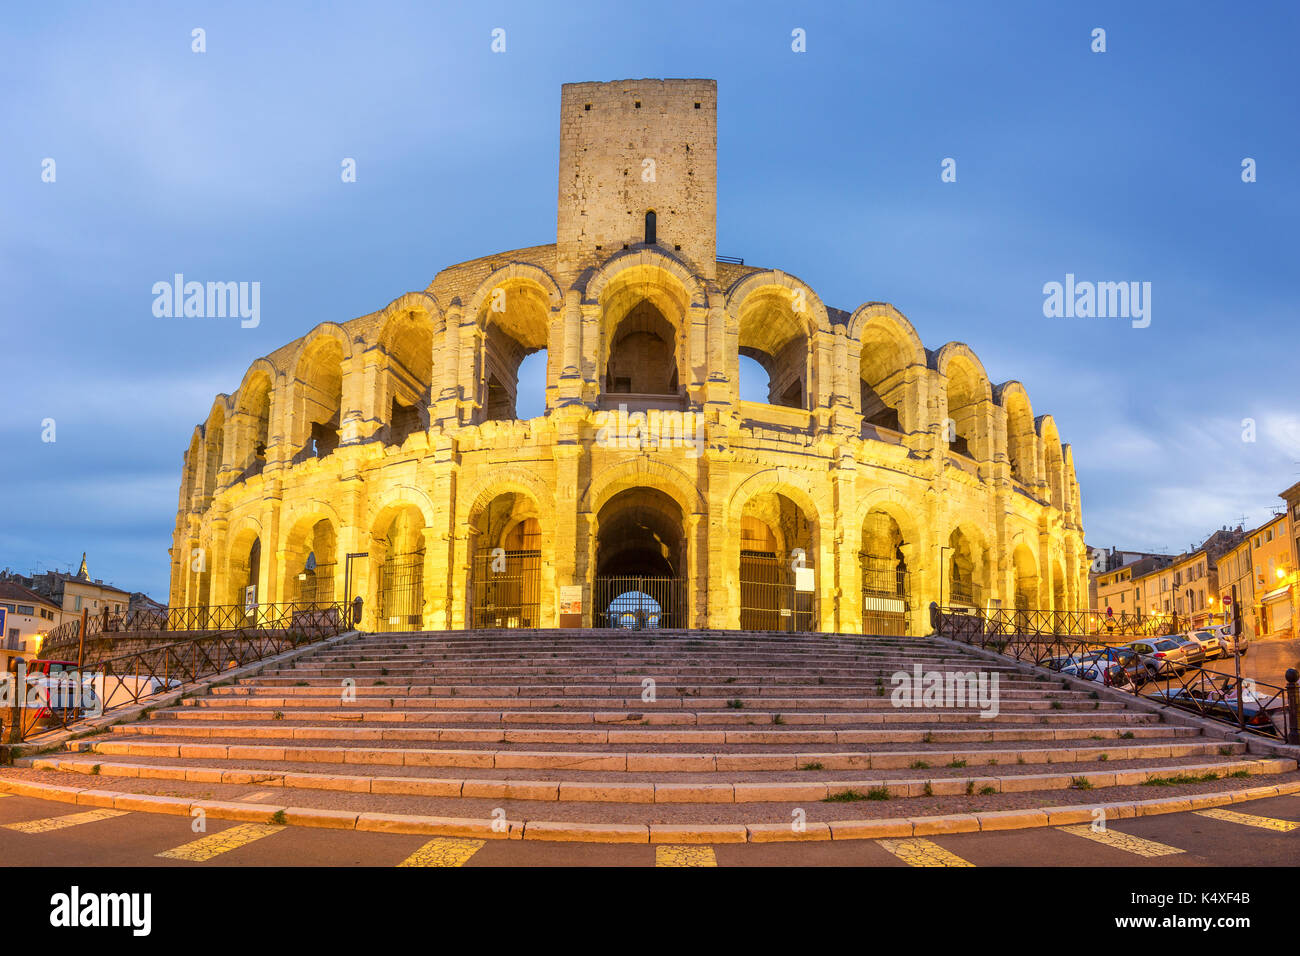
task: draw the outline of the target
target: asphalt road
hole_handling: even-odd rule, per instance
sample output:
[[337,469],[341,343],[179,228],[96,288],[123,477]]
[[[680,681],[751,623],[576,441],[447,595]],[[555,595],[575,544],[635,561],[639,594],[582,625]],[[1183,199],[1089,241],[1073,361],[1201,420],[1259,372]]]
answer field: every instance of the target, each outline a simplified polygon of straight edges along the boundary
[[99,810],[17,796],[0,797],[0,862],[7,866],[332,866],[684,866],[958,866],[1133,867],[1294,866],[1300,859],[1300,794],[1247,802],[1220,809],[1113,821],[1102,834],[1086,826],[935,836],[924,839],[671,847],[473,840],[210,821],[206,833],[193,833],[189,817]]

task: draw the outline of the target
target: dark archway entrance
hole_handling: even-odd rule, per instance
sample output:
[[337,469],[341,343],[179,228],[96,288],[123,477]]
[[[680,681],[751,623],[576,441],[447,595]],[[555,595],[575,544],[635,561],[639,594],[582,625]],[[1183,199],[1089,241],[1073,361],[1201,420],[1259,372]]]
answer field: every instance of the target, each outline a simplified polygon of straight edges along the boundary
[[638,629],[686,627],[685,587],[686,545],[681,508],[669,496],[653,488],[632,488],[615,495],[598,511],[592,620],[593,626]]

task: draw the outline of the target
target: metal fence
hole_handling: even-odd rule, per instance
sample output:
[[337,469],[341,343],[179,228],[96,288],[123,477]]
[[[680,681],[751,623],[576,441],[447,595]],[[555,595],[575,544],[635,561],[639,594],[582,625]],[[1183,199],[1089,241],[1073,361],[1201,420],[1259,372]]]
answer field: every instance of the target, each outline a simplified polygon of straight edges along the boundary
[[897,558],[882,558],[861,554],[859,558],[862,574],[862,633],[883,636],[904,636],[909,633],[911,620],[910,593],[910,574]]
[[684,583],[681,578],[662,576],[597,576],[593,583],[593,610],[592,623],[594,627],[626,628],[635,630],[686,627],[686,611],[684,597]]
[[541,552],[537,550],[522,550],[508,551],[497,548],[481,548],[476,552],[473,563],[469,601],[469,620],[474,628],[534,628],[539,626]]
[[1057,612],[1060,617],[1036,617],[1050,612],[991,611],[973,612],[968,608],[931,606],[932,623],[938,635],[1005,655],[1014,660],[1056,670],[1095,672],[1101,683],[1157,703],[1237,726],[1239,730],[1300,744],[1300,721],[1297,714],[1297,688],[1293,682],[1283,686],[1199,665],[1174,665],[1136,654],[1123,669],[1131,675],[1122,686],[1112,681],[1110,659],[1126,640],[1085,633],[1056,632],[1042,626],[1095,626],[1087,617],[1103,617],[1092,612]]
[[[11,660],[9,673],[2,676],[7,707],[0,711],[4,732],[0,740],[15,744],[148,699],[203,678],[350,630],[359,622],[361,603],[359,598],[351,606],[298,602],[240,608],[238,617],[246,623],[122,653],[101,640],[89,646],[79,638],[67,659]],[[195,614],[173,613],[164,623],[207,623],[235,618],[230,608],[174,609]],[[161,629],[150,626],[139,633],[144,638]],[[147,623],[159,624],[157,615]]]
[[964,641],[966,634],[981,635],[1030,635],[1093,636],[1103,639],[1126,639],[1143,636],[1157,636],[1170,633],[1173,622],[1169,616],[1145,616],[1138,614],[1104,614],[1089,610],[1058,610],[999,608],[977,609],[962,605],[939,609],[944,618],[941,633],[947,628]]
[[383,631],[415,631],[423,628],[423,578],[424,554],[416,553],[390,556],[379,568],[377,599],[377,629]]
[[[795,571],[789,559],[766,552],[742,551],[740,558],[740,629],[746,630],[789,631],[812,631],[815,626],[815,596],[813,591],[798,591]],[[804,566],[811,571],[813,563],[805,561]]]

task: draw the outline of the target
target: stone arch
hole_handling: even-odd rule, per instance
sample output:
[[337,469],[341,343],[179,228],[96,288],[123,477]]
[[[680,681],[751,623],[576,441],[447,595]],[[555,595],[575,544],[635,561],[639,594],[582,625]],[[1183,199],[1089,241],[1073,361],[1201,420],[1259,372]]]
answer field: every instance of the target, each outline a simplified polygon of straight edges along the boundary
[[992,437],[990,433],[990,418],[992,391],[988,377],[979,359],[966,344],[951,341],[935,355],[934,367],[944,379],[946,402],[946,419],[953,424],[944,423],[950,451],[981,461],[989,461],[992,455]]
[[992,564],[986,538],[980,529],[971,522],[959,521],[954,524],[943,549],[944,563],[941,570],[947,582],[945,597],[948,604],[959,606],[985,607],[992,594]]
[[1006,411],[1006,447],[1012,477],[1027,487],[1033,487],[1037,480],[1037,465],[1035,423],[1032,407],[1026,390],[1021,382],[1013,380],[1002,384],[995,391],[995,401]]
[[578,512],[593,514],[618,492],[636,487],[648,487],[664,492],[674,499],[684,516],[707,514],[707,506],[696,481],[676,466],[643,455],[623,461],[603,471],[589,482],[579,499]]
[[1064,454],[1058,431],[1054,419],[1050,414],[1040,416],[1036,421],[1036,428],[1042,448],[1043,471],[1046,482],[1049,502],[1054,509],[1064,514],[1065,510],[1065,483]]
[[225,426],[227,415],[227,396],[223,395],[218,396],[213,403],[203,429],[204,440],[203,444],[202,493],[205,498],[211,498],[217,491],[225,453]]
[[271,426],[278,375],[278,370],[268,358],[258,358],[248,369],[233,400],[232,429],[232,465],[239,481],[261,472],[266,462],[268,449],[271,439]]
[[478,287],[469,300],[464,314],[473,318],[477,332],[475,363],[478,370],[475,387],[478,398],[480,421],[516,419],[520,366],[529,355],[543,351],[547,353],[548,365],[553,361],[550,339],[553,315],[563,302],[559,286],[548,271],[532,263],[512,262],[492,272]]
[[918,608],[917,582],[912,573],[922,554],[910,512],[888,497],[876,496],[875,504],[859,510],[862,519],[859,524],[858,575],[861,591],[862,613],[862,632],[875,635],[901,636],[912,632],[914,611]]
[[[737,281],[727,293],[726,306],[730,326],[736,329],[738,354],[754,360],[766,371],[769,381],[768,404],[809,409],[817,404],[820,394],[818,351],[818,334],[831,334],[831,325],[826,308],[814,291],[803,281],[778,270],[768,270],[749,274]],[[738,383],[739,357],[732,378]]]
[[799,472],[780,465],[751,475],[734,489],[729,499],[728,517],[739,520],[740,510],[748,500],[759,494],[770,492],[780,493],[791,499],[810,515],[815,524],[820,525],[822,517],[814,496],[808,488],[808,480]]
[[[684,394],[690,371],[688,349],[691,309],[696,306],[699,287],[693,276],[666,265],[674,262],[661,254],[644,256],[640,252],[612,258],[588,286],[588,296],[598,295],[599,317],[595,342],[596,374],[603,394],[629,394],[667,396],[677,400]],[[621,264],[616,270],[609,268],[616,262]]]
[[[826,545],[829,537],[822,525],[822,517],[803,477],[779,466],[751,476],[736,488],[729,501],[728,525],[733,529],[732,541],[739,537],[737,547],[729,548],[725,557],[728,581],[734,580],[740,606],[737,622],[742,629],[815,631],[823,629],[822,618],[835,569]],[[801,577],[811,575],[811,591],[803,591]]]
[[888,428],[898,431],[911,431],[915,426],[908,396],[906,370],[916,366],[924,367],[926,363],[925,349],[911,323],[889,304],[867,303],[858,308],[849,319],[847,333],[857,356],[859,409],[866,425]]
[[289,365],[291,395],[287,427],[289,446],[295,462],[314,457],[325,457],[338,446],[341,436],[341,422],[345,374],[352,355],[352,344],[345,330],[335,323],[322,323],[302,340]]
[[1071,445],[1063,443],[1062,447],[1063,459],[1063,477],[1065,510],[1072,524],[1076,526],[1081,526],[1081,506],[1080,489],[1074,463]]
[[629,269],[638,269],[649,275],[657,271],[666,274],[659,281],[671,277],[685,293],[683,308],[703,308],[707,303],[706,289],[700,278],[680,260],[661,249],[644,248],[618,252],[605,261],[587,280],[582,291],[584,304],[602,304],[609,285],[618,274]]
[[544,524],[548,530],[551,523],[549,519],[554,510],[554,499],[549,485],[529,469],[517,466],[508,466],[494,469],[459,497],[461,504],[457,511],[456,526],[464,529],[476,513],[480,511],[500,494],[511,492],[524,495],[534,502],[541,516],[547,518]]
[[[1013,578],[1012,607],[1017,612],[1038,610],[1041,602],[1041,577],[1036,554],[1024,535],[1016,535],[1011,542],[1012,557],[1011,570]],[[1027,622],[1020,629],[1027,629]]]
[[224,553],[224,595],[218,595],[217,604],[240,605],[245,604],[245,588],[251,585],[256,586],[256,599],[258,603],[267,603],[271,597],[262,593],[262,570],[265,566],[268,556],[260,522],[255,517],[246,516],[228,529]]
[[376,343],[383,363],[375,384],[375,414],[383,423],[379,437],[387,444],[400,445],[412,434],[428,430],[429,410],[435,372],[433,364],[435,342],[443,326],[441,311],[435,298],[425,293],[408,293],[391,302],[381,313]]
[[377,629],[383,631],[419,630],[426,626],[428,614],[426,590],[427,534],[434,511],[430,508],[427,496],[405,485],[392,490],[372,513],[370,529],[368,604]]
[[322,501],[313,500],[280,521],[287,529],[280,550],[283,557],[280,569],[282,578],[280,596],[281,601],[326,604],[332,603],[341,592],[337,585],[341,570],[338,540],[342,525],[334,508]]

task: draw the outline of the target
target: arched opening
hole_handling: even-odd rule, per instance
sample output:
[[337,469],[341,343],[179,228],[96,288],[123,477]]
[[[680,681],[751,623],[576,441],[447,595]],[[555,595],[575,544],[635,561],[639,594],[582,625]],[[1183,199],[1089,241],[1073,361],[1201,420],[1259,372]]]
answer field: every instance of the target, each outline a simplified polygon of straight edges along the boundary
[[771,405],[807,409],[811,367],[807,321],[795,312],[792,291],[782,286],[762,289],[748,295],[741,306],[738,341],[739,355],[752,359],[761,366],[767,375],[769,384],[766,402]]
[[1067,585],[1064,568],[1059,558],[1054,561],[1052,567],[1053,575],[1053,612],[1059,616],[1070,610],[1069,605]]
[[612,337],[606,371],[605,392],[612,394],[661,395],[678,395],[679,387],[676,354],[676,330],[652,301],[642,301],[633,307],[618,324]]
[[1031,486],[1035,479],[1034,459],[1035,455],[1035,434],[1032,410],[1024,393],[1017,389],[1006,395],[1005,402],[1007,437],[1007,450],[1012,478],[1026,486]]
[[644,240],[646,244],[653,244],[657,242],[657,218],[656,213],[652,210],[645,212],[645,219]]
[[767,371],[759,361],[744,354],[738,356],[738,386],[740,400],[761,403],[768,403],[770,391],[770,381]]
[[321,334],[300,359],[296,373],[293,446],[299,449],[294,458],[295,462],[313,458],[324,458],[339,446],[344,353],[342,344],[333,336]]
[[970,361],[959,355],[948,363],[946,390],[948,410],[947,437],[950,452],[981,461],[985,457],[980,424],[983,402],[987,396],[979,373]]
[[265,465],[268,444],[272,382],[268,373],[259,371],[250,377],[240,392],[236,408],[236,415],[241,433],[238,449],[239,458],[235,463],[241,481],[260,473]]
[[1045,464],[1050,504],[1055,508],[1064,511],[1066,507],[1064,488],[1064,467],[1062,447],[1054,425],[1044,429],[1043,440],[1045,448]]
[[[860,405],[865,432],[881,429],[897,432],[904,431],[900,411],[905,406],[905,370],[909,364],[909,353],[906,344],[880,324],[868,324],[862,334],[860,364]],[[865,433],[863,437],[879,437]]]
[[[521,383],[521,367],[525,359],[547,349],[550,303],[546,292],[534,281],[523,279],[507,279],[487,294],[478,319],[484,331],[480,387],[481,420],[515,420],[521,417],[518,409]],[[540,394],[545,395],[546,377],[543,371]],[[530,408],[537,405],[530,399]]]
[[236,537],[229,557],[226,604],[242,608],[241,616],[248,618],[255,617],[258,604],[264,602],[264,596],[259,593],[261,554],[261,539],[250,531]]
[[518,384],[515,402],[515,414],[521,420],[527,420],[543,416],[546,412],[546,398],[548,359],[548,349],[541,349],[524,357],[519,366],[517,380]]
[[682,510],[675,500],[658,489],[639,487],[620,492],[604,504],[598,512],[593,590],[593,626],[637,629],[683,627],[687,618],[683,585],[687,553]]
[[389,319],[381,340],[387,359],[383,392],[384,410],[388,418],[384,440],[388,445],[400,445],[412,434],[428,430],[429,424],[429,407],[432,378],[433,329],[428,315],[412,311]]
[[903,551],[904,539],[897,521],[887,513],[873,509],[866,517],[862,531],[862,547],[859,555],[863,604],[863,634],[901,636],[910,632],[910,575]]
[[1039,578],[1036,560],[1032,551],[1027,545],[1020,543],[1013,552],[1014,594],[1014,607],[1017,633],[1035,632],[1042,625],[1035,612],[1039,610]]
[[818,623],[815,587],[816,526],[793,500],[780,493],[768,492],[756,495],[747,501],[742,512],[739,566],[740,602],[740,627],[747,630],[813,631]]
[[978,544],[959,528],[953,530],[949,539],[947,569],[948,586],[947,605],[952,606],[979,608],[983,606],[983,553]]
[[224,452],[224,430],[225,418],[223,410],[219,407],[215,407],[205,428],[203,480],[203,495],[209,498],[216,493],[218,479]]
[[423,589],[425,556],[424,521],[420,510],[413,505],[403,505],[391,510],[386,523],[382,522],[377,532],[377,543],[371,549],[379,551],[378,574],[376,585],[376,617],[379,631],[414,631],[423,628],[424,598]]
[[303,521],[290,534],[286,544],[285,572],[288,578],[283,592],[286,600],[303,604],[332,604],[335,600],[337,565],[336,530],[329,519]]
[[541,533],[535,503],[524,495],[508,492],[496,496],[470,519],[472,567],[467,618],[475,628],[532,628],[540,625]]

